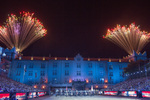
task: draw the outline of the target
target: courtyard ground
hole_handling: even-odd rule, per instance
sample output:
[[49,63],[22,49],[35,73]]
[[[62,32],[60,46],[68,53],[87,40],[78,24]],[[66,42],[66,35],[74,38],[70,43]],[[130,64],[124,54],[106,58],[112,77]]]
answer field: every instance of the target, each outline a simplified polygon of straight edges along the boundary
[[126,97],[111,96],[97,95],[95,96],[66,96],[68,97],[64,96],[56,96],[58,97],[54,96],[47,96],[31,99],[34,100],[150,100],[150,99],[146,98],[140,98]]

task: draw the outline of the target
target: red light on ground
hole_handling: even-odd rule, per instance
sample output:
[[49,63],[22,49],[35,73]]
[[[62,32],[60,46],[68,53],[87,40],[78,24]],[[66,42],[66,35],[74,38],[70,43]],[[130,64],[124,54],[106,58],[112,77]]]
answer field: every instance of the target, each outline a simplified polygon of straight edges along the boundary
[[43,84],[42,89],[45,89],[46,86],[44,85]]
[[89,83],[89,80],[86,80],[86,83]]
[[97,88],[98,88],[98,85],[94,86]]
[[69,80],[69,83],[72,83],[72,80]]
[[104,88],[107,88],[109,86],[105,85]]
[[109,82],[107,81],[109,80],[105,80],[105,83]]
[[36,84],[35,86],[34,84],[34,88],[37,88]]

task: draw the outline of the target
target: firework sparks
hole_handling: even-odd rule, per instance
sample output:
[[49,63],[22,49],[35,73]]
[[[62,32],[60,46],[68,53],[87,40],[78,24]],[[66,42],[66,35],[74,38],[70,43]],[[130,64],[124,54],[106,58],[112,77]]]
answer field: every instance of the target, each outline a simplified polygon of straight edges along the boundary
[[4,43],[7,47],[7,48],[12,49],[14,47],[15,47],[17,52],[21,52],[25,49],[32,43],[37,40],[41,38],[47,34],[47,30],[45,29],[43,25],[38,19],[34,18],[33,17],[34,13],[24,12],[20,12],[20,17],[17,17],[17,16],[13,14],[9,15],[4,26],[0,26],[0,41]]
[[134,50],[137,53],[139,53],[145,46],[149,41],[150,37],[150,33],[148,33],[144,31],[140,31],[139,27],[137,25],[136,27],[134,23],[132,23],[129,27],[117,25],[117,27],[113,29],[109,30],[111,29],[108,29],[106,36],[103,37],[109,40],[115,44],[116,44],[120,47],[124,49],[127,53],[132,54]]

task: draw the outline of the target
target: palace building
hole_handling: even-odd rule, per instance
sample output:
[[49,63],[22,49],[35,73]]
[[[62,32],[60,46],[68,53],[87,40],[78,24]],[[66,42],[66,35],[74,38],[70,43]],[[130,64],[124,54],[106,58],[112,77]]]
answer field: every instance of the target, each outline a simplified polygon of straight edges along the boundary
[[115,59],[95,58],[84,58],[79,54],[74,57],[75,58],[71,58],[65,57],[67,58],[61,57],[20,57],[12,61],[10,69],[8,76],[12,79],[19,82],[31,85],[44,82],[49,84],[52,87],[67,87],[65,86],[72,87],[77,87],[72,85],[76,84],[77,82],[81,82],[84,86],[85,87],[89,88],[91,85],[91,83],[94,87],[95,85],[100,88],[102,88],[107,84],[115,84],[125,80],[124,76],[123,75],[123,68],[127,67],[129,60],[123,59]]
[[25,56],[15,57],[15,50],[3,50],[2,55],[5,51],[5,58],[8,58],[7,59],[11,57],[11,64],[8,71],[8,77],[16,81],[26,84],[30,85],[41,84],[45,84],[53,88],[63,88],[68,87],[72,88],[79,89],[91,88],[92,85],[95,88],[106,88],[110,85],[113,85],[120,82],[124,81],[126,78],[123,72],[125,67],[131,62],[131,61],[136,60],[132,58],[141,59],[146,59],[146,53],[142,54],[139,54],[139,55],[134,52],[132,56],[121,59],[103,58],[85,58],[78,54],[74,57],[73,58],[67,57],[41,57]]

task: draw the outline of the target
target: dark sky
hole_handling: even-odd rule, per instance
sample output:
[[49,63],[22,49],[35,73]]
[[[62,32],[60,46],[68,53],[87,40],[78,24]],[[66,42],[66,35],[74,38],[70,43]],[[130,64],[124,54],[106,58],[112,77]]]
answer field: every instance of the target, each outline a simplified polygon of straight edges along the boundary
[[[17,1],[13,0],[7,1],[9,0],[3,0],[0,4],[0,25],[2,25],[5,21],[9,13],[19,14],[20,11],[24,11],[35,12],[34,18],[35,17],[42,21],[45,27],[48,31],[48,34],[46,36],[32,44],[26,49],[23,52],[24,55],[33,56],[48,56],[50,53],[54,58],[55,56],[62,57],[74,57],[78,52],[84,57],[88,57],[117,58],[121,58],[127,55],[125,51],[107,40],[102,38],[102,35],[106,34],[107,28],[114,28],[118,24],[124,25],[128,25],[134,21],[136,25],[140,25],[140,29],[150,32],[150,5],[149,0],[146,1],[142,0],[121,0],[117,1],[113,0],[60,0],[21,0]],[[147,52],[150,56],[150,43],[142,50]]]

